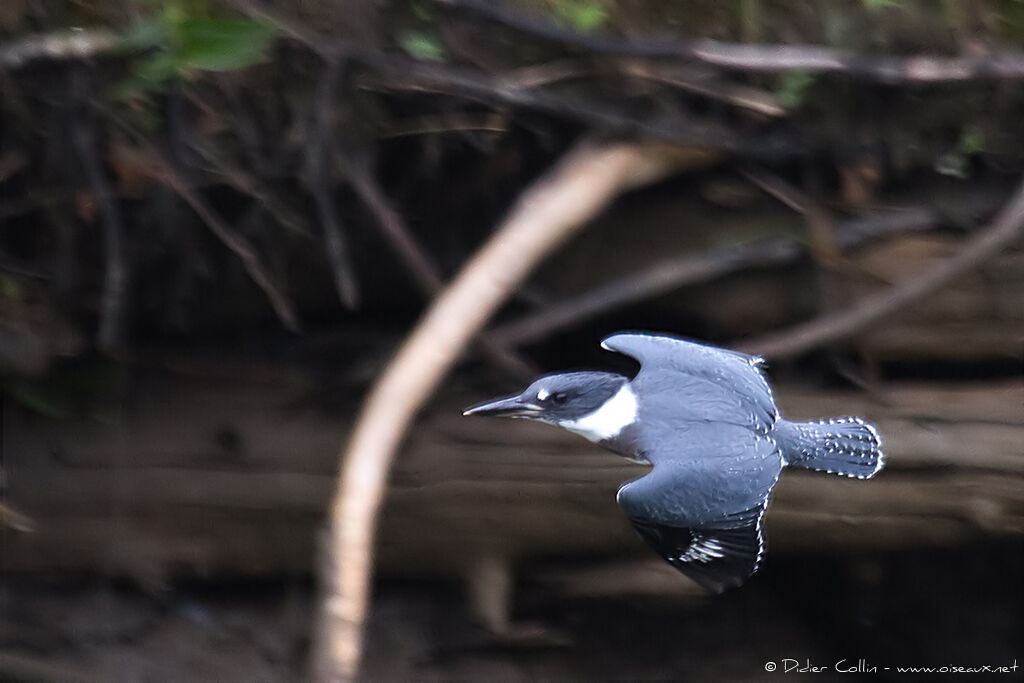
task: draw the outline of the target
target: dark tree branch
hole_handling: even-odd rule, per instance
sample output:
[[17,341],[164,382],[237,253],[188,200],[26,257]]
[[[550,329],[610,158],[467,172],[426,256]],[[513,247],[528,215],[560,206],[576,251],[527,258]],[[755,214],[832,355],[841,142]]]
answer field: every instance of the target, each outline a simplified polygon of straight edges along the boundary
[[[72,142],[87,181],[96,199],[103,228],[103,242],[106,265],[99,326],[98,346],[108,352],[118,349],[123,343],[128,277],[128,267],[125,254],[123,221],[118,201],[100,162],[95,120],[90,112],[77,116],[71,132]],[[81,106],[88,110],[88,92],[78,92]],[[82,91],[85,77],[78,73],[76,90]]]
[[1023,182],[989,227],[969,240],[960,252],[919,275],[863,300],[847,310],[829,314],[787,330],[737,344],[737,349],[771,358],[786,358],[865,331],[872,324],[899,311],[931,294],[953,279],[995,255],[1021,236],[1024,231],[1024,184]]
[[311,121],[307,131],[305,152],[306,160],[306,182],[313,197],[324,233],[324,239],[337,293],[343,306],[351,310],[359,306],[359,290],[349,249],[331,191],[331,174],[329,165],[330,151],[334,148],[331,115],[334,108],[337,85],[341,76],[342,62],[338,56],[330,56],[314,98]]
[[420,245],[371,173],[366,164],[350,158],[343,154],[338,154],[339,162],[357,196],[370,211],[389,242],[396,251],[418,287],[424,293],[432,296],[440,290],[444,283],[443,277],[438,267],[431,261],[424,248]]
[[607,104],[544,90],[535,90],[517,87],[475,70],[403,60],[385,60],[368,64],[367,84],[388,90],[437,93],[536,110],[578,121],[606,130],[623,132],[682,145],[719,149],[757,156],[797,148],[796,141],[778,136],[746,137],[719,123],[678,115],[670,119],[648,120],[636,117]]
[[[434,0],[440,4],[504,25],[535,37],[598,53],[690,62],[696,61],[722,68],[753,73],[775,73],[791,71],[837,74],[869,81],[891,84],[958,82],[973,80],[1018,80],[1024,77],[1024,54],[1017,52],[995,52],[969,57],[915,56],[877,56],[814,45],[775,45],[732,43],[712,40],[682,41],[675,39],[631,40],[605,34],[584,34],[562,28],[540,18],[531,17],[486,0]],[[91,28],[83,30],[31,36],[0,48],[0,66],[17,69],[39,60],[85,59],[117,51],[125,47],[121,36],[105,28]],[[326,39],[291,20],[267,5],[253,0],[229,0],[229,4],[245,14],[271,21],[286,35],[324,56],[358,52],[354,47]]]
[[560,81],[584,78],[607,78],[608,73],[612,72],[670,86],[765,115],[775,117],[785,116],[787,111],[773,94],[751,87],[725,81],[716,70],[697,65],[667,64],[652,60],[632,58],[621,59],[607,58],[600,60],[585,57],[554,60],[546,63],[519,68],[499,75],[498,80],[506,87],[518,89],[534,89]]
[[[531,343],[610,311],[669,292],[678,288],[708,281],[748,268],[776,265],[793,261],[804,251],[802,243],[794,239],[784,238],[725,247],[700,254],[682,256],[657,263],[640,271],[611,281],[578,295],[569,297],[537,312],[493,329],[491,334],[503,343],[514,346]],[[838,232],[839,244],[845,248],[854,247],[876,237],[932,228],[939,219],[930,209],[909,209],[847,222]]]
[[260,178],[219,153],[212,146],[193,141],[191,147],[210,165],[209,172],[223,178],[225,182],[240,193],[248,195],[263,207],[283,227],[290,232],[307,238],[312,236],[304,220],[283,201],[277,197],[273,190]]
[[672,86],[764,115],[774,117],[786,116],[787,111],[773,94],[748,86],[728,82],[705,67],[700,72],[696,66],[679,64],[663,64],[655,61],[629,60],[616,67],[628,75]]
[[256,249],[249,240],[234,231],[194,190],[185,178],[173,168],[169,162],[153,149],[152,155],[158,159],[158,166],[151,171],[155,177],[168,185],[193,209],[200,218],[222,243],[238,256],[250,277],[263,290],[276,314],[286,328],[293,332],[299,332],[299,325],[294,306],[262,262]]
[[864,55],[844,50],[808,45],[770,45],[730,43],[712,40],[681,41],[677,39],[658,39],[632,40],[606,34],[582,33],[562,28],[549,21],[513,10],[503,3],[484,0],[434,0],[439,4],[501,24],[532,36],[593,52],[689,62],[697,61],[723,68],[755,73],[774,73],[792,71],[839,74],[859,79],[890,84],[952,82],[982,79],[1024,79],[1024,53],[1001,52],[972,57],[913,56],[908,57]]
[[[432,261],[425,250],[416,239],[370,172],[365,164],[341,156],[340,161],[355,192],[371,212],[388,240],[398,253],[420,290],[429,297],[435,296],[442,290],[445,283],[440,270]],[[480,347],[485,357],[493,364],[520,379],[529,379],[536,376],[536,370],[531,364],[514,352],[501,344],[486,332],[480,332],[477,336]]]

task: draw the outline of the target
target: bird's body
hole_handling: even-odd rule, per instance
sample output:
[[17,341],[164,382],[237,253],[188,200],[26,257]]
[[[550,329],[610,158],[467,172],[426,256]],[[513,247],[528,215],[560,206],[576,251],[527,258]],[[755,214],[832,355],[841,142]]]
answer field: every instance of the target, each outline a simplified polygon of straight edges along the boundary
[[764,550],[762,519],[771,491],[786,465],[869,479],[883,467],[881,441],[876,429],[859,418],[841,418],[819,422],[796,423],[785,420],[779,414],[758,357],[656,334],[622,333],[604,339],[603,348],[633,357],[642,365],[635,378],[600,372],[563,373],[540,378],[521,394],[474,407],[465,413],[536,419],[573,431],[623,456],[654,466],[648,474],[623,485],[616,494],[618,503],[641,536],[668,562],[714,593],[742,584],[759,566]]

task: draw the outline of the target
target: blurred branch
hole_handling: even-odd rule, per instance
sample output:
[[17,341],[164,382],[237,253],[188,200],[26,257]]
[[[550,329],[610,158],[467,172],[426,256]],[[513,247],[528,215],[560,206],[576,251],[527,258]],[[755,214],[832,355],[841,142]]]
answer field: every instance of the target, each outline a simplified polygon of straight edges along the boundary
[[[768,266],[791,262],[803,253],[803,244],[795,239],[783,238],[724,247],[699,254],[682,256],[661,261],[639,271],[610,281],[578,295],[568,297],[548,307],[491,330],[494,337],[509,345],[528,344],[607,312],[672,291],[681,287],[708,281],[748,268]],[[931,229],[940,220],[934,212],[924,207],[848,221],[838,232],[839,245],[847,248],[855,246],[879,236]]]
[[635,59],[607,59],[597,60],[587,57],[559,59],[545,63],[518,68],[500,75],[498,80],[505,86],[511,88],[536,88],[565,80],[587,78],[607,78],[608,74],[613,72],[674,87],[765,115],[775,117],[784,116],[788,113],[772,93],[723,80],[717,72],[706,67],[678,64],[664,64],[653,60]]
[[330,40],[286,16],[272,6],[259,0],[227,0],[227,4],[243,14],[252,18],[261,19],[274,25],[284,34],[296,41],[305,45],[326,60],[338,58],[345,55],[338,45],[332,45]]
[[123,44],[122,37],[113,31],[105,28],[92,28],[26,36],[19,40],[0,47],[0,67],[11,69],[22,68],[35,61],[44,60],[70,60],[85,59],[109,53],[121,48]]
[[740,171],[740,175],[767,194],[797,213],[804,215],[808,209],[808,199],[804,193],[783,180],[776,175],[753,169],[745,169]]
[[311,120],[306,133],[305,157],[306,161],[306,183],[314,199],[324,234],[324,240],[338,296],[343,306],[351,311],[359,306],[359,290],[347,241],[342,231],[341,220],[336,209],[330,187],[329,155],[334,146],[331,115],[334,108],[338,81],[341,76],[342,62],[339,56],[329,56],[314,99]]
[[673,117],[650,120],[634,116],[605,103],[545,90],[537,90],[520,87],[482,72],[465,68],[395,59],[377,61],[369,65],[369,72],[365,78],[368,84],[392,91],[439,93],[537,110],[583,122],[599,128],[633,134],[677,144],[721,149],[756,155],[770,150],[777,153],[803,146],[795,140],[780,136],[745,136],[720,123],[677,114]]
[[786,116],[787,111],[773,94],[753,87],[729,82],[712,73],[699,72],[692,66],[679,64],[673,65],[641,60],[630,60],[617,67],[628,75],[672,86],[764,115],[774,117]]
[[345,155],[339,155],[339,161],[355,193],[373,215],[386,238],[398,254],[415,283],[423,293],[430,295],[436,294],[443,287],[443,278],[439,269],[428,256],[424,248],[420,245],[371,173],[365,162],[356,161]]
[[[4,530],[9,529],[22,533],[32,533],[36,531],[37,525],[34,520],[11,505],[4,502],[0,502],[0,529]],[[0,533],[5,533],[5,531],[0,531]]]
[[996,52],[974,57],[900,56],[875,56],[818,46],[760,45],[729,44],[706,39],[695,44],[692,51],[695,58],[708,64],[730,69],[760,73],[772,73],[794,71],[837,74],[892,85],[900,84],[954,82],[988,79],[999,80],[1015,80],[1024,78],[1024,54],[1013,52]]
[[471,14],[533,36],[594,52],[652,58],[663,60],[696,61],[723,68],[758,73],[774,73],[792,71],[839,74],[887,84],[964,81],[978,79],[1024,79],[1024,53],[1000,52],[971,57],[912,56],[907,57],[866,55],[839,49],[809,45],[774,45],[731,43],[705,39],[692,41],[673,39],[654,39],[634,40],[601,33],[583,33],[563,28],[547,20],[511,9],[506,3],[483,0],[435,0],[438,4]]
[[868,327],[933,293],[953,279],[995,255],[1024,233],[1024,182],[1022,184],[987,229],[970,239],[959,253],[919,275],[863,300],[847,310],[829,314],[784,331],[734,345],[736,349],[770,358],[786,358],[852,335],[866,331]]
[[445,115],[426,115],[382,124],[382,129],[376,135],[377,139],[390,139],[409,136],[426,135],[465,131],[478,131],[504,133],[509,131],[509,123],[506,118],[495,112],[480,114],[467,112],[443,114]]
[[185,178],[161,155],[154,150],[151,155],[159,161],[152,171],[153,175],[173,189],[196,213],[221,242],[238,256],[250,277],[263,290],[276,314],[284,326],[292,332],[298,332],[299,325],[294,306],[262,262],[255,248],[250,241],[230,228],[216,213],[193,189]]
[[[366,165],[343,157],[342,163],[354,190],[376,219],[377,223],[400,256],[422,292],[430,297],[437,295],[444,287],[444,280],[439,269],[416,239],[368,169]],[[526,379],[536,375],[535,368],[515,352],[498,343],[491,335],[482,332],[477,335],[482,351],[489,361],[520,379]]]
[[[103,239],[105,262],[104,288],[101,303],[98,345],[103,350],[109,352],[121,347],[123,340],[128,278],[128,267],[125,254],[123,222],[119,205],[114,191],[105,175],[100,162],[94,117],[90,114],[82,114],[73,122],[71,134],[72,142],[89,185],[98,205],[103,229]],[[84,109],[89,109],[88,94],[83,90],[84,74],[77,74],[75,87]]]
[[[229,0],[229,4],[246,15],[273,22],[282,33],[301,43],[326,59],[342,56],[367,69],[366,79],[370,85],[389,90],[438,93],[533,109],[574,119],[600,128],[642,136],[670,143],[734,151],[750,156],[770,155],[775,157],[804,148],[805,142],[780,134],[745,136],[716,121],[698,119],[677,114],[672,117],[649,120],[633,116],[605,103],[529,87],[529,79],[495,76],[473,69],[421,62],[357,48],[353,45],[314,33],[259,0]],[[765,94],[741,86],[705,84],[701,89],[706,95],[740,104],[773,115],[778,110]],[[647,78],[684,87],[680,73],[668,73],[654,65],[646,69],[633,65]],[[564,77],[564,67],[557,67],[555,77]],[[697,85],[690,82],[689,89],[697,89]]]
[[663,177],[674,169],[677,149],[621,144],[599,147],[583,144],[568,153],[559,164],[525,191],[501,226],[440,296],[406,340],[367,398],[343,457],[340,481],[329,512],[330,528],[326,551],[328,574],[322,577],[325,592],[314,654],[315,677],[321,681],[350,680],[356,675],[362,650],[362,627],[366,616],[375,524],[393,457],[412,418],[475,333],[540,259],[578,230],[619,193]]
[[[993,52],[970,57],[912,56],[878,56],[813,45],[778,45],[731,43],[713,40],[646,39],[641,41],[604,34],[582,33],[562,28],[547,20],[530,16],[485,0],[435,0],[438,4],[478,16],[539,38],[598,53],[690,62],[696,61],[720,68],[756,73],[804,72],[839,74],[864,80],[890,84],[952,82],[986,79],[1013,80],[1024,78],[1024,52]],[[29,36],[0,48],[0,66],[17,69],[39,60],[86,59],[124,49],[123,37],[106,28],[89,28]],[[322,55],[357,53],[353,47],[319,35],[263,3],[253,0],[229,0],[229,4],[244,14],[272,22],[286,35]]]
[[840,257],[837,230],[834,219],[821,203],[776,175],[767,171],[758,169],[748,169],[740,172],[744,177],[757,187],[804,217],[808,233],[810,251],[818,265],[830,269],[837,269],[840,263]]
[[303,219],[282,200],[277,197],[275,193],[262,179],[243,168],[214,149],[213,145],[206,145],[192,139],[191,146],[209,165],[209,172],[222,177],[227,184],[239,192],[249,196],[264,208],[286,230],[303,237],[312,237]]

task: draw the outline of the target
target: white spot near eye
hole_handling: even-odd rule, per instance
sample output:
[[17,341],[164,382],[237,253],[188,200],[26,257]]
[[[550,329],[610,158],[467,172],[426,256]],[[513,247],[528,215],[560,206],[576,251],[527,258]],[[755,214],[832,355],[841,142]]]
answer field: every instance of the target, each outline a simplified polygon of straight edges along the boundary
[[543,401],[547,399],[550,394],[548,390],[542,388],[538,391],[537,398],[538,400]]

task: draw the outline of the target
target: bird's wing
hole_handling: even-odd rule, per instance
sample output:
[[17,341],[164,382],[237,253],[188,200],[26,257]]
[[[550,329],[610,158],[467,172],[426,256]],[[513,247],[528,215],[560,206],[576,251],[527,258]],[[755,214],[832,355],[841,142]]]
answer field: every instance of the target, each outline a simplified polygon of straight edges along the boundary
[[656,552],[674,567],[710,592],[717,593],[742,585],[758,568],[764,552],[764,541],[762,522],[764,503],[753,508],[699,526],[683,527],[665,525],[642,518],[629,518],[641,536]]
[[619,488],[617,501],[627,517],[647,543],[672,565],[711,591],[718,592],[741,584],[757,569],[763,550],[761,518],[782,467],[781,456],[774,441],[738,426],[718,424],[694,426],[671,445],[672,453],[650,453],[649,458],[655,467],[646,475]]
[[744,424],[764,434],[768,432],[778,416],[772,391],[761,369],[763,361],[760,357],[687,341],[670,336],[639,333],[619,333],[603,339],[601,346],[605,349],[627,355],[640,362],[641,370],[633,382],[654,392],[670,392],[678,394],[690,385],[695,385],[691,395],[702,400],[693,408],[700,411],[698,419],[717,420],[739,424],[736,419],[742,419]]

